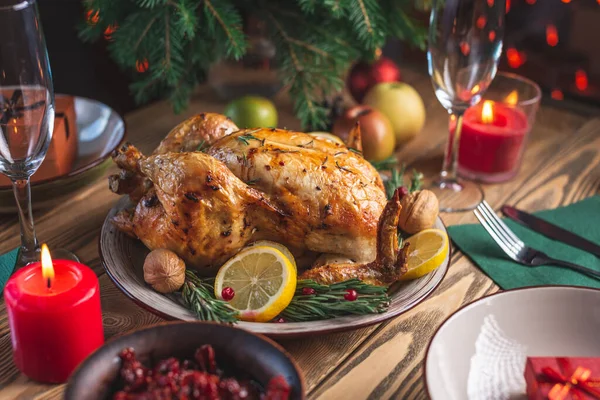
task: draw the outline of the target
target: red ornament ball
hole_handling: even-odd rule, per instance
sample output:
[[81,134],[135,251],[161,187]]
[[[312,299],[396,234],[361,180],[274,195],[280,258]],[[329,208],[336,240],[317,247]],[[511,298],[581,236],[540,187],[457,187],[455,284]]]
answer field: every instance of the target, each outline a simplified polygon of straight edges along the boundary
[[316,293],[315,289],[308,287],[306,287],[302,289],[302,294],[305,295],[312,295],[316,294]]
[[352,68],[348,76],[347,85],[349,90],[356,101],[360,103],[370,88],[378,83],[400,81],[401,79],[401,73],[399,68],[394,61],[385,57],[381,57],[372,64],[363,61],[356,63]]
[[344,296],[344,299],[348,301],[353,301],[357,300],[358,296],[358,294],[356,290],[354,289],[346,289],[346,293],[347,292]]
[[221,296],[223,300],[228,301],[232,300],[234,298],[235,294],[235,292],[233,288],[229,287],[226,287],[222,289]]

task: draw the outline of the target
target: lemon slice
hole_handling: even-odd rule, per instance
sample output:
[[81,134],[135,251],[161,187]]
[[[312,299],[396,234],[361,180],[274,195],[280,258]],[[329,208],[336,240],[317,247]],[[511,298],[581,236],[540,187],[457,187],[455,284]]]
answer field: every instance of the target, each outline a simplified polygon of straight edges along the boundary
[[337,143],[344,145],[346,145],[345,144],[341,138],[337,136],[327,132],[322,132],[316,131],[318,132],[310,132],[309,135],[322,139],[332,142]]
[[248,247],[253,246],[263,246],[272,247],[280,251],[285,256],[289,259],[296,270],[297,270],[296,260],[293,255],[288,248],[281,244],[276,242],[265,240],[261,240],[249,244]]
[[[291,301],[295,291],[297,276],[296,270],[290,260],[278,249],[268,246],[251,246],[242,250],[222,266],[219,270],[215,280],[215,297],[226,300],[230,306],[239,311],[239,318],[245,321],[266,322],[271,320],[287,307]],[[230,288],[234,290],[233,298],[223,299],[223,288]],[[230,289],[226,292],[229,296]]]
[[407,260],[408,272],[401,277],[401,280],[410,280],[422,277],[439,267],[444,261],[448,253],[448,239],[447,235],[444,231],[436,229],[426,229],[404,240],[410,243],[409,254]]

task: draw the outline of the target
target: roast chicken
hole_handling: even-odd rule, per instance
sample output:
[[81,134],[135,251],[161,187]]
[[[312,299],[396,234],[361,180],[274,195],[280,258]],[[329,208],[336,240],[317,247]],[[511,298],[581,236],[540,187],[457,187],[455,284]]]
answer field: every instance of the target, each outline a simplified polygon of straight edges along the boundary
[[401,207],[397,193],[388,203],[379,173],[360,155],[360,131],[358,125],[350,136],[349,147],[302,133],[278,129],[239,129],[223,115],[205,113],[191,118],[173,129],[150,156],[145,156],[129,143],[116,151],[113,157],[122,172],[109,178],[111,191],[121,194],[128,194],[135,206],[118,214],[112,221],[121,231],[141,240],[149,249],[166,248],[178,254],[188,266],[205,275],[214,274],[219,267],[243,247],[257,240],[271,240],[286,245],[299,261],[299,265],[311,264],[300,276],[327,284],[353,278],[380,285],[388,285],[398,280],[405,271],[406,247],[398,250],[397,227]]

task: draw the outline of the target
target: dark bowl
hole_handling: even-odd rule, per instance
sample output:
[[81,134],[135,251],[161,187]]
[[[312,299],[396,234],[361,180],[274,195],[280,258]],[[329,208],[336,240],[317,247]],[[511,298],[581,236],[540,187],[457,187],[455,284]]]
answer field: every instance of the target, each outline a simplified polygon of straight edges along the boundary
[[270,379],[278,375],[283,375],[292,389],[290,399],[304,399],[304,381],[299,369],[288,353],[276,343],[266,338],[232,326],[203,322],[172,322],[154,325],[111,340],[88,357],[71,376],[67,384],[65,395],[65,400],[94,400],[107,399],[114,389],[113,385],[116,380],[120,366],[118,355],[123,348],[133,347],[140,362],[148,365],[149,360],[161,360],[169,357],[192,358],[195,350],[203,344],[213,345],[218,366],[226,370],[233,369],[245,374],[265,388]]

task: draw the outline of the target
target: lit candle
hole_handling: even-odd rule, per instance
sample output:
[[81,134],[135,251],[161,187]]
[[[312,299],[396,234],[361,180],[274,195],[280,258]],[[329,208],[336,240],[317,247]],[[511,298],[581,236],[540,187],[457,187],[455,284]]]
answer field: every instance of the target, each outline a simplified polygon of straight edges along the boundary
[[79,263],[67,260],[52,260],[47,247],[43,244],[41,262],[33,263],[19,270],[9,279],[4,290],[4,294],[11,332],[14,362],[21,372],[30,378],[40,382],[53,383],[64,383],[77,365],[104,342],[98,280],[94,272],[88,267]]
[[[460,172],[466,172],[465,175],[486,181],[504,180],[516,173],[523,149],[526,135],[529,130],[529,126],[526,114],[516,107],[518,96],[516,91],[509,94],[502,103],[488,100],[468,109],[464,114],[458,160]],[[455,122],[451,123],[451,133],[455,128]]]

